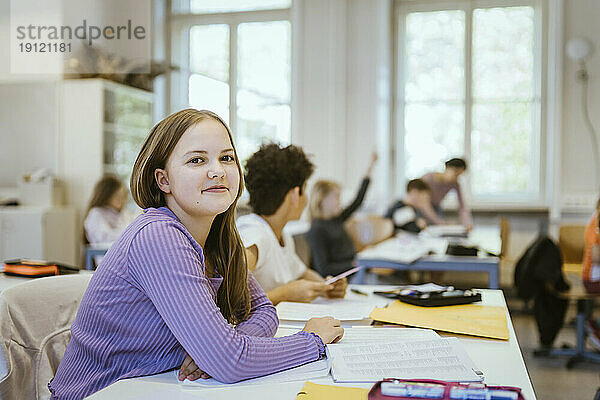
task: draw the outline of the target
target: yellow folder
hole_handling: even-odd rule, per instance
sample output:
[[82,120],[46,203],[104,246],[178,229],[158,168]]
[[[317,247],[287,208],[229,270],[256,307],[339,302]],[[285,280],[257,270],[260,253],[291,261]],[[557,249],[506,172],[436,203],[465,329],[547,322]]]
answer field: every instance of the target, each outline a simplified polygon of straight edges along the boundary
[[340,386],[327,385],[317,384],[307,381],[297,396],[296,400],[367,400],[369,389]]
[[384,308],[375,308],[370,315],[371,319],[379,321],[398,324],[462,334],[508,340],[509,334],[506,316],[506,308],[499,306],[469,305],[461,305],[437,307],[422,307],[408,304],[397,301]]

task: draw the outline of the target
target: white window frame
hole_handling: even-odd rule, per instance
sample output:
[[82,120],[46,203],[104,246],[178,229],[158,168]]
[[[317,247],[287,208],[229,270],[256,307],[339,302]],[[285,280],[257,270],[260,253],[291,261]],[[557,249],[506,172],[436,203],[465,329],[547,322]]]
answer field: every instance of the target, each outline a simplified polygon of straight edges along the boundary
[[471,157],[471,133],[473,100],[472,95],[472,32],[473,10],[479,8],[522,6],[534,7],[534,89],[533,100],[538,100],[537,105],[533,101],[532,118],[534,118],[532,143],[535,162],[537,167],[534,171],[539,190],[536,196],[496,196],[485,198],[473,199],[469,179],[465,180],[462,186],[463,194],[472,209],[539,209],[548,207],[547,161],[546,112],[547,74],[548,66],[541,60],[547,60],[547,45],[548,27],[542,22],[547,20],[547,0],[445,0],[431,1],[396,0],[394,4],[394,69],[396,76],[394,88],[394,97],[393,134],[395,146],[395,158],[394,183],[396,193],[403,193],[405,184],[404,118],[405,96],[404,92],[405,80],[404,60],[405,56],[404,24],[406,14],[413,12],[420,12],[450,10],[462,10],[465,14],[465,89],[464,157],[469,161]]
[[[175,13],[171,10],[169,20],[171,37],[170,44],[170,57],[172,64],[180,67],[179,71],[174,72],[170,75],[169,90],[169,107],[170,113],[188,107],[189,80],[191,75],[191,70],[189,69],[190,39],[190,30],[192,26],[203,25],[223,24],[229,26],[229,71],[228,75],[229,93],[229,126],[234,136],[234,140],[238,140],[237,117],[237,73],[238,67],[237,36],[237,28],[239,24],[250,22],[289,21],[292,30],[291,41],[291,53],[292,57],[291,68],[290,97],[291,123],[290,141],[294,134],[294,111],[296,102],[294,95],[295,70],[294,66],[296,57],[294,49],[297,36],[294,32],[293,16],[294,0],[292,0],[291,8],[253,11],[223,12],[207,14]],[[182,4],[187,0],[178,0]]]

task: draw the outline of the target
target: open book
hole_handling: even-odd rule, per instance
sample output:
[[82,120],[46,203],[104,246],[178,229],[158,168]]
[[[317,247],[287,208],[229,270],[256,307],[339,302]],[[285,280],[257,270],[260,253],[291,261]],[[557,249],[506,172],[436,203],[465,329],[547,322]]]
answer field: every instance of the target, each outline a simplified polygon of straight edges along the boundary
[[387,378],[414,379],[430,379],[461,382],[479,382],[483,380],[482,374],[476,370],[474,363],[468,356],[457,338],[437,338],[437,339],[384,342],[364,342],[360,345],[356,343],[342,344],[331,344],[327,346],[328,357],[332,359],[331,372],[335,382],[374,382]]

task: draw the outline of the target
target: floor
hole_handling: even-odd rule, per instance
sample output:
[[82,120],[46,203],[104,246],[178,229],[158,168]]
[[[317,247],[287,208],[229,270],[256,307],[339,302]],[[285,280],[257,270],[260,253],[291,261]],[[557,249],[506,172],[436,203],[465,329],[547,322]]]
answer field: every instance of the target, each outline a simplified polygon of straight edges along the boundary
[[[526,365],[535,391],[538,399],[543,400],[565,400],[578,399],[593,400],[597,389],[600,388],[600,365],[591,363],[581,363],[576,365],[569,371],[565,366],[566,358],[553,358],[533,357],[533,351],[538,345],[537,327],[532,315],[511,311],[511,317],[523,356]],[[575,326],[568,323],[561,331],[554,344],[559,347],[565,344],[575,345]],[[575,307],[571,306],[567,314],[566,321],[572,321],[576,313]],[[514,302],[510,298],[508,302],[511,309]]]

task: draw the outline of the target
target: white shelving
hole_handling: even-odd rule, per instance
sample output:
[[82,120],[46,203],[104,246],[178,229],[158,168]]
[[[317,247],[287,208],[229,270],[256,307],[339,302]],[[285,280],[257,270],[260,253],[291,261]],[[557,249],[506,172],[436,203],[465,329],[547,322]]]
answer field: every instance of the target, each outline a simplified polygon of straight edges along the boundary
[[115,173],[128,185],[132,167],[141,146],[152,125],[152,93],[118,84],[101,79],[65,80],[61,85],[59,148],[60,169],[59,174],[66,183],[66,203],[75,206],[81,219],[84,213],[95,183],[106,173]]

